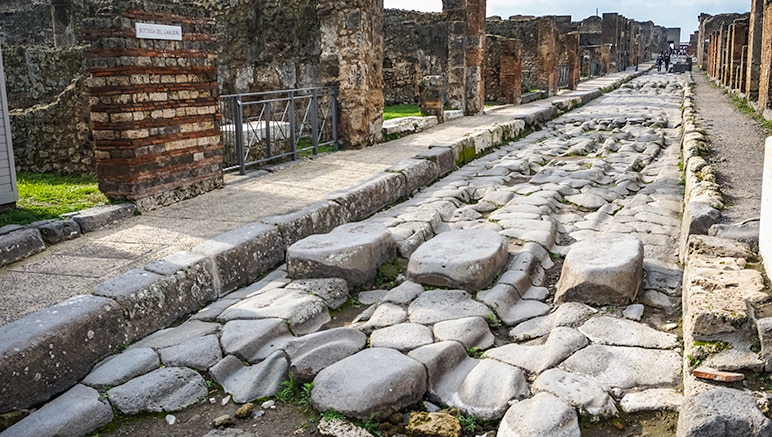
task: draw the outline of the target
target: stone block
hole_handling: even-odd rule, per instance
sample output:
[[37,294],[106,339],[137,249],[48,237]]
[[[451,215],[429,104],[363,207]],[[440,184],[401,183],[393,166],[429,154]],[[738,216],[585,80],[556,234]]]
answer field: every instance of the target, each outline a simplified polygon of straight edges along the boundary
[[62,216],[74,220],[80,227],[82,233],[92,232],[135,215],[137,210],[134,204],[121,204],[119,205],[107,205],[90,208],[71,214],[65,214]]
[[28,408],[43,402],[73,386],[88,373],[96,362],[113,352],[125,343],[124,324],[121,309],[115,301],[98,296],[76,296],[48,308],[37,311],[23,318],[0,327],[0,381],[0,412],[21,408]]
[[95,389],[81,385],[77,385],[51,402],[45,405],[2,433],[11,436],[65,436],[88,435],[98,428],[111,422],[114,416],[110,404]]
[[72,220],[67,220],[52,219],[32,223],[30,227],[38,228],[45,242],[49,244],[55,244],[60,242],[77,238],[81,236],[81,232],[80,227],[76,221]]
[[216,277],[219,282],[218,295],[222,297],[238,288],[254,282],[264,273],[284,261],[285,249],[282,236],[278,228],[269,225],[258,223],[252,223],[220,235],[201,244],[192,249],[193,253],[203,255],[211,259],[215,264]]
[[572,246],[565,259],[554,302],[558,304],[571,301],[603,305],[621,305],[631,303],[636,297],[643,274],[643,243],[636,238],[617,237],[613,238],[592,239],[579,242]]
[[680,408],[677,437],[695,437],[733,435],[760,436],[772,436],[772,423],[759,409],[754,397],[750,394],[739,390],[727,388],[718,388],[687,397]]
[[142,412],[172,412],[181,410],[203,399],[208,393],[203,377],[191,369],[175,367],[165,367],[131,380],[126,383],[107,391],[108,399],[117,409],[126,414],[136,414]]
[[290,247],[287,252],[287,275],[292,278],[343,278],[348,282],[350,287],[357,287],[371,282],[375,279],[378,267],[384,263],[392,261],[396,255],[396,244],[392,236],[383,226],[365,223],[351,223],[340,226],[329,233],[307,237]]
[[213,380],[220,384],[226,392],[232,395],[234,402],[239,403],[251,402],[257,399],[272,396],[278,391],[286,377],[289,367],[287,359],[283,352],[276,351],[260,363],[252,366],[245,366],[234,356],[227,356],[210,370]]
[[389,172],[400,173],[405,177],[406,183],[406,189],[408,193],[412,193],[419,189],[430,185],[439,179],[439,167],[437,163],[430,160],[422,159],[407,159],[396,164],[385,171]]
[[439,287],[461,288],[470,291],[476,291],[491,284],[496,276],[501,273],[507,262],[508,256],[508,243],[506,238],[493,231],[488,230],[471,229],[467,230],[445,232],[423,244],[411,255],[408,267],[408,275],[414,282]]
[[45,244],[38,229],[20,229],[1,236],[0,237],[0,266],[11,264],[45,250]]
[[415,156],[415,158],[428,160],[434,162],[439,168],[439,177],[444,176],[450,173],[456,169],[456,163],[457,159],[452,148],[441,145],[431,145],[429,149]]
[[393,173],[384,173],[376,176],[354,187],[344,190],[331,193],[326,198],[337,203],[345,210],[346,221],[353,222],[365,219],[383,208],[404,198],[408,195],[405,182],[401,175]]
[[122,309],[126,325],[126,342],[130,343],[169,325],[181,317],[194,311],[215,298],[212,274],[205,269],[191,268],[191,270],[181,270],[171,276],[163,276],[144,270],[134,269],[95,287],[93,293],[116,301]]
[[327,233],[337,227],[347,222],[343,206],[333,201],[325,201],[312,204],[292,213],[278,216],[274,216],[263,218],[262,222],[277,227],[281,233],[284,247],[289,247],[298,241],[311,235]]

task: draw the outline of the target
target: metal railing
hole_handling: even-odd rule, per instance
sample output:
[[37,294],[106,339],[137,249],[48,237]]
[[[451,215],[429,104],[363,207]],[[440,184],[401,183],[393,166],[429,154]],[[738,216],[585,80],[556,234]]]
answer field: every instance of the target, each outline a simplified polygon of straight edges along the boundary
[[223,171],[237,170],[244,175],[247,168],[258,165],[297,159],[304,156],[317,155],[320,150],[338,150],[337,127],[337,110],[336,91],[332,88],[323,88],[309,88],[256,93],[228,95],[220,96],[221,116],[220,128],[225,151]]
[[558,89],[568,88],[570,79],[570,65],[566,64],[560,64],[558,67]]

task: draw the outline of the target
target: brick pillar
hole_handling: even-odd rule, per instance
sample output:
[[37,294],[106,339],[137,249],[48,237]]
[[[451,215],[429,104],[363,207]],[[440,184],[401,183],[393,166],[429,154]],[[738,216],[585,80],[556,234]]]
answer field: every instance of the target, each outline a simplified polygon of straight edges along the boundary
[[620,30],[619,29],[619,15],[616,13],[603,13],[602,18],[602,28],[601,43],[609,47],[609,54],[610,62],[615,66],[609,68],[614,71],[618,71],[618,54],[619,46],[618,48]]
[[746,96],[749,101],[757,101],[759,97],[759,86],[761,61],[763,22],[764,0],[752,0],[751,5],[748,38],[748,46],[746,68]]
[[382,73],[384,48],[383,43],[383,0],[359,0],[344,2],[329,0],[324,0],[317,3],[317,14],[321,27],[321,62],[322,80],[325,85],[338,87],[339,116],[338,131],[340,142],[345,147],[359,148],[371,145],[382,139],[383,107],[383,77]]
[[486,0],[466,0],[466,7],[465,64],[466,72],[465,97],[465,115],[481,115],[484,108],[484,71],[485,49],[486,11]]
[[[112,199],[135,201],[141,210],[147,210],[197,195],[223,185],[222,166],[223,148],[217,123],[219,114],[215,22],[194,9],[178,5],[164,6],[151,1],[116,1],[111,8],[103,7],[84,23],[84,36],[92,45],[86,52],[91,119],[97,162],[97,173],[100,190]],[[173,27],[155,29],[181,30],[181,40],[148,39],[136,37],[135,26],[139,22]]]
[[556,94],[558,90],[558,72],[559,50],[559,37],[554,16],[538,17],[538,36],[537,83],[536,85],[539,89],[546,90],[550,96]]
[[744,21],[737,21],[731,25],[732,30],[730,34],[731,38],[729,49],[730,54],[729,59],[729,69],[728,86],[734,89],[739,88],[739,78],[741,71],[737,70],[742,67],[743,55],[743,47],[747,46],[748,32],[748,23]]

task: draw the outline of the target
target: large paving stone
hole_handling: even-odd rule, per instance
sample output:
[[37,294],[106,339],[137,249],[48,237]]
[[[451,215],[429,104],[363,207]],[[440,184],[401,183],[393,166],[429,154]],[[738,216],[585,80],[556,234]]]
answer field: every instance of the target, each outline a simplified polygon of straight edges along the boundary
[[457,342],[447,341],[422,347],[411,352],[409,356],[424,364],[427,370],[429,385],[429,399],[436,403],[460,409],[465,414],[484,420],[493,420],[502,417],[512,400],[525,398],[530,393],[522,370],[493,360],[479,360],[468,357],[463,346]]
[[9,411],[20,408],[28,408],[43,402],[73,386],[89,373],[93,364],[115,351],[125,342],[124,322],[120,307],[112,300],[95,296],[76,296],[48,308],[37,311],[18,320],[0,327],[0,411]]
[[499,426],[497,437],[541,437],[545,436],[558,437],[577,437],[581,435],[576,411],[558,398],[551,394],[542,392],[529,399],[514,403],[507,411]]
[[[376,307],[372,306],[364,312],[369,314],[369,317],[366,322],[353,325],[358,329],[369,334],[374,330],[402,323],[408,320],[408,313],[403,307],[389,303],[383,303]],[[370,309],[372,309],[372,313],[370,314]]]
[[169,412],[181,410],[203,399],[208,392],[204,379],[196,371],[186,368],[169,367],[159,369],[107,391],[108,398],[115,407],[125,414],[136,414],[142,412]]
[[161,363],[158,355],[152,348],[133,348],[121,353],[109,357],[96,365],[89,375],[83,379],[82,383],[89,386],[97,388],[118,386],[137,376],[147,373],[158,368]]
[[234,402],[239,403],[251,402],[257,399],[274,395],[279,389],[282,382],[286,379],[289,366],[286,356],[282,351],[277,351],[258,364],[250,366],[243,365],[239,359],[231,355],[227,356],[221,361],[211,368],[210,373],[214,381],[221,385],[226,393],[231,394]]
[[426,370],[420,363],[392,349],[369,348],[325,368],[316,376],[311,394],[312,404],[317,411],[325,411],[332,408],[346,416],[360,419],[383,418],[405,407],[420,401],[426,390]]
[[370,343],[371,347],[391,348],[403,352],[408,352],[419,347],[434,343],[434,339],[432,331],[429,327],[419,324],[411,323],[405,323],[374,330],[370,336]]
[[284,348],[290,360],[290,370],[302,381],[310,381],[323,369],[364,349],[367,343],[367,336],[358,330],[347,328],[336,328],[306,335],[290,341]]
[[581,241],[572,246],[565,259],[555,298],[555,303],[560,303],[573,301],[601,305],[618,305],[629,304],[635,299],[641,282],[643,262],[643,245],[639,239],[627,237],[611,237]]
[[570,405],[589,415],[607,417],[617,415],[618,411],[613,400],[604,387],[600,383],[582,375],[567,372],[556,368],[545,371],[535,380],[532,388],[535,393],[544,392],[551,393]]
[[676,335],[659,331],[640,323],[613,317],[595,317],[588,320],[578,329],[594,343],[599,344],[619,346],[627,346],[662,349],[670,349],[676,347],[678,343],[678,339]]
[[190,320],[178,326],[161,330],[156,332],[133,344],[129,349],[138,348],[146,348],[159,349],[184,343],[193,339],[220,332],[221,328],[221,324],[207,322],[196,320]]
[[423,293],[411,303],[408,309],[409,318],[411,322],[428,325],[448,320],[470,317],[491,317],[493,314],[489,308],[485,305],[472,299],[470,295],[466,292],[461,290],[430,290]]
[[521,323],[511,330],[509,334],[515,341],[523,341],[544,336],[550,333],[554,328],[562,326],[574,327],[598,311],[581,303],[570,302],[560,306],[553,312],[545,316],[532,319]]
[[131,204],[122,204],[118,205],[106,205],[89,208],[75,213],[66,214],[62,215],[77,222],[82,232],[85,233],[92,232],[135,215],[137,210],[135,205]]
[[42,237],[47,244],[55,244],[60,242],[77,238],[81,236],[80,226],[73,220],[50,219],[32,223],[30,226],[38,229]]
[[163,363],[169,367],[187,367],[202,371],[206,371],[222,359],[222,352],[219,339],[217,335],[208,335],[203,337],[192,339],[180,344],[161,349],[158,352]]
[[259,320],[236,320],[228,322],[224,325],[220,339],[223,351],[227,354],[236,356],[246,362],[255,363],[261,361],[271,355],[277,350],[282,349],[294,338],[288,328],[287,324],[281,319],[263,319]]
[[114,416],[111,406],[100,394],[97,390],[83,385],[76,385],[71,389],[34,412],[19,422],[2,432],[4,436],[74,436],[88,435],[98,428],[111,422]]
[[686,398],[681,407],[679,416],[677,437],[718,437],[741,436],[756,436],[763,437],[772,435],[772,423],[759,409],[755,400],[750,394],[735,389],[725,388],[717,388]]
[[218,292],[220,297],[248,284],[254,283],[263,273],[278,265],[284,260],[285,250],[281,233],[276,227],[258,223],[250,223],[234,230],[222,234],[194,247],[191,251],[211,259],[215,266],[218,280]]
[[585,375],[603,384],[616,388],[629,389],[638,388],[674,387],[680,385],[681,365],[681,357],[677,352],[670,350],[658,350],[638,348],[597,345],[591,345],[574,354],[563,362],[559,367],[564,370]]
[[420,246],[411,256],[408,265],[408,277],[415,282],[438,287],[459,288],[471,291],[476,291],[490,285],[505,266],[508,258],[507,239],[494,231],[477,229],[444,232]]
[[344,279],[338,278],[322,278],[320,279],[306,279],[294,280],[284,287],[289,290],[300,290],[312,295],[322,298],[330,309],[337,309],[347,302],[349,295],[348,283]]
[[241,319],[259,319],[276,318],[286,320],[290,328],[295,335],[302,335],[317,331],[325,324],[331,320],[327,306],[323,299],[298,290],[276,288],[243,300],[227,309],[220,315],[219,320],[230,321]]
[[684,398],[682,394],[678,393],[673,389],[650,389],[637,392],[631,392],[624,395],[620,402],[621,409],[627,413],[634,413],[644,411],[660,411],[664,410],[671,411],[679,411]]
[[444,321],[434,324],[433,331],[435,337],[437,341],[456,341],[460,343],[467,349],[476,348],[480,350],[484,350],[490,348],[494,343],[494,337],[486,320],[481,317],[470,317],[461,319]]
[[557,365],[572,354],[587,345],[588,341],[586,337],[574,329],[565,327],[557,327],[552,331],[544,344],[540,345],[533,345],[511,344],[486,351],[486,356],[523,369],[531,373],[538,374]]
[[394,259],[396,255],[396,244],[390,233],[381,225],[365,223],[350,223],[338,227],[329,233],[310,236],[292,245],[287,251],[287,260],[288,276],[292,278],[344,278],[351,287],[358,287],[370,283],[375,279],[379,266]]

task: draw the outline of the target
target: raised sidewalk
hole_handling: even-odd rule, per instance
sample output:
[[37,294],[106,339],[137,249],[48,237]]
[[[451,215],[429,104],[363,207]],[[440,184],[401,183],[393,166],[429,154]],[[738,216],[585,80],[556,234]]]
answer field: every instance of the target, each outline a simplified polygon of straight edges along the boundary
[[326,232],[343,223],[357,221],[408,196],[477,156],[564,112],[587,102],[638,74],[626,71],[585,82],[575,91],[525,105],[496,108],[485,115],[455,120],[420,133],[362,150],[345,151],[287,165],[272,172],[230,177],[224,188],[175,205],[130,218],[118,224],[54,246],[44,252],[0,270],[0,288],[4,293],[0,312],[0,370],[0,413],[36,405],[66,390],[83,378],[97,361],[131,343],[170,324],[186,314],[253,281],[283,262],[287,246],[308,235]]

